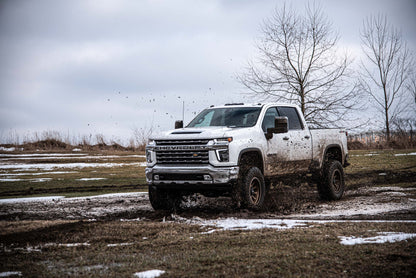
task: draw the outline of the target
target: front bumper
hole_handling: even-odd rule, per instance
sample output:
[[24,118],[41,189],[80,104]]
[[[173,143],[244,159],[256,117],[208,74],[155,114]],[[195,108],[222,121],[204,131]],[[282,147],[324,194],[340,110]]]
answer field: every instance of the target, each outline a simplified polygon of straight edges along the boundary
[[210,165],[194,166],[196,165],[170,166],[164,166],[156,165],[145,169],[147,182],[154,185],[163,184],[182,184],[193,185],[191,184],[199,185],[203,184],[205,185],[226,184],[238,179],[239,168],[238,166],[228,167],[214,167]]

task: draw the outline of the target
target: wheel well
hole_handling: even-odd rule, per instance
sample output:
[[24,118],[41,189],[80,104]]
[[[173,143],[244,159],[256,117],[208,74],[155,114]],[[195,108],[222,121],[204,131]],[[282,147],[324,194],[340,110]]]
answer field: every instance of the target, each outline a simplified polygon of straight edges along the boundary
[[250,150],[248,151],[242,152],[240,155],[239,164],[240,166],[245,165],[255,166],[255,167],[259,168],[262,173],[264,173],[263,162],[262,156],[259,150]]
[[330,159],[336,160],[340,162],[341,164],[343,163],[342,158],[342,152],[340,147],[338,146],[331,146],[327,148],[325,155],[324,161],[328,161]]

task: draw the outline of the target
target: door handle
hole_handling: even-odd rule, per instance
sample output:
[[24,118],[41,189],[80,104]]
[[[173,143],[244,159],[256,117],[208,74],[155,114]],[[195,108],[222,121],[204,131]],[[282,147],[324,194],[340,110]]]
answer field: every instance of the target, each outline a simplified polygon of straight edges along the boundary
[[310,137],[311,136],[307,135],[303,137],[306,139],[309,139]]
[[284,138],[283,136],[283,140],[289,140],[289,137],[285,136]]

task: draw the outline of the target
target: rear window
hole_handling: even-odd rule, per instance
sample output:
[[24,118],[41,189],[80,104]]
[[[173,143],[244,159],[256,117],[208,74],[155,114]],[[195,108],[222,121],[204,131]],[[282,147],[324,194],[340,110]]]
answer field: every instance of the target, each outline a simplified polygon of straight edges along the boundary
[[280,115],[280,116],[284,116],[288,117],[289,125],[289,130],[298,130],[303,129],[303,125],[301,121],[296,108],[292,107],[278,107],[278,111]]

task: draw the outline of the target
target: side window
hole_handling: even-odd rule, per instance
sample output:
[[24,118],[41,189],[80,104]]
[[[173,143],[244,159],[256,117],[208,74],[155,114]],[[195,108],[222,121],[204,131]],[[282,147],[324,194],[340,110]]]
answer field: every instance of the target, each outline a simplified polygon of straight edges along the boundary
[[267,109],[262,124],[262,128],[265,133],[266,133],[268,128],[274,128],[275,118],[276,117],[280,116],[279,115],[276,108],[274,107]]
[[281,116],[285,116],[288,117],[289,125],[289,130],[296,130],[303,129],[303,126],[298,114],[296,108],[292,107],[278,107],[278,111]]

